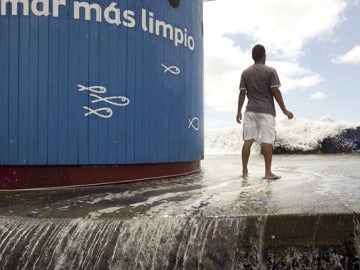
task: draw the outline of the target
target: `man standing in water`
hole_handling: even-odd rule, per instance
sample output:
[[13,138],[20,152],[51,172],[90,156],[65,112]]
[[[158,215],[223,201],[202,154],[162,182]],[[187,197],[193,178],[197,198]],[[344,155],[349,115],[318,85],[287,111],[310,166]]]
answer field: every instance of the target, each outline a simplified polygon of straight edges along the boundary
[[248,173],[248,164],[251,147],[254,141],[258,141],[262,143],[265,162],[265,175],[264,179],[273,180],[281,178],[273,173],[271,169],[273,145],[275,141],[275,120],[276,112],[275,110],[274,97],[282,111],[289,119],[293,119],[293,113],[286,109],[281,93],[279,89],[280,83],[277,73],[275,69],[265,65],[266,59],[266,52],[264,46],[258,44],[253,47],[252,53],[252,57],[254,61],[253,65],[244,70],[241,76],[240,91],[238,102],[238,111],[236,119],[239,124],[242,120],[242,114],[241,112],[246,96],[248,97],[248,102],[245,113],[243,127],[243,138],[244,142],[242,152],[243,178],[247,179]]

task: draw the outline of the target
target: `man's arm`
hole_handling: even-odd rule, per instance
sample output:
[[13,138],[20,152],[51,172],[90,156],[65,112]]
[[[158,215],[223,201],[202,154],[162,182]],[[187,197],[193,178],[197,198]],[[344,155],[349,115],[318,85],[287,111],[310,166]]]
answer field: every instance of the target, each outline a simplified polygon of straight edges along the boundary
[[246,90],[240,90],[238,101],[238,110],[236,120],[240,125],[242,118],[242,113],[241,113],[243,105],[245,100],[246,94]]
[[287,110],[283,100],[282,95],[278,87],[274,87],[272,88],[271,89],[272,93],[279,106],[284,114],[290,119],[294,118],[293,117],[293,113]]

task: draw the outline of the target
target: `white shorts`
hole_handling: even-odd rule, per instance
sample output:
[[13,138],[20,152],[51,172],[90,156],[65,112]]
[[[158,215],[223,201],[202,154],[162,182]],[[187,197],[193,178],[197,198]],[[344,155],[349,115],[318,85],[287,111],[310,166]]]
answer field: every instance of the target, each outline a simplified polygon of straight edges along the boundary
[[243,137],[244,141],[253,139],[259,143],[263,143],[274,144],[276,135],[275,128],[276,122],[274,116],[269,114],[252,112],[246,112],[245,115],[243,125]]

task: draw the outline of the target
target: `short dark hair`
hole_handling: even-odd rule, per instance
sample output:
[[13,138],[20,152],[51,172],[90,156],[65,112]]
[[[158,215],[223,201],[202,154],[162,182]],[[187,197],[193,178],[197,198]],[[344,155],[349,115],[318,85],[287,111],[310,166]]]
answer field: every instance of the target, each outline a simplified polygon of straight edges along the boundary
[[254,61],[256,61],[261,60],[264,55],[266,54],[265,47],[263,45],[259,44],[258,44],[254,46],[252,50],[252,57]]

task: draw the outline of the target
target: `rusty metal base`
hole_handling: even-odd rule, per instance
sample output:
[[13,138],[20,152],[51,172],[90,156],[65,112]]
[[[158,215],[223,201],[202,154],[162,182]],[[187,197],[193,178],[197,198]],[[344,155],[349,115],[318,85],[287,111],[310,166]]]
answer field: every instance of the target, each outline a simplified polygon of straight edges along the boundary
[[173,163],[149,164],[119,165],[76,166],[0,166],[0,190],[15,190],[24,189],[47,188],[83,186],[99,185],[117,183],[124,183],[171,177],[185,175],[200,171],[200,161]]

